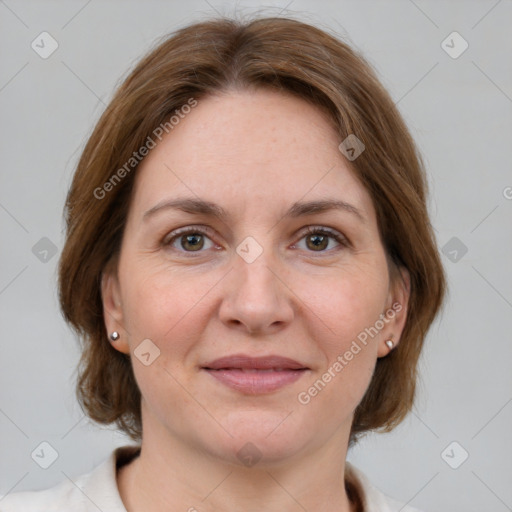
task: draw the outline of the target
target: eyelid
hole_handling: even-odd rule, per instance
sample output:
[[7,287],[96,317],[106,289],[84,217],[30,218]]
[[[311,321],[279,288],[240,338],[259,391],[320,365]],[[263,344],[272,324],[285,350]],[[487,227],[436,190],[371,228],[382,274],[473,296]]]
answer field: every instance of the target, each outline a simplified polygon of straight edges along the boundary
[[175,229],[169,233],[167,233],[162,242],[165,245],[169,245],[171,241],[181,235],[186,234],[190,232],[195,232],[208,235],[209,236],[214,236],[215,234],[214,230],[208,226],[198,225],[188,225],[183,227]]

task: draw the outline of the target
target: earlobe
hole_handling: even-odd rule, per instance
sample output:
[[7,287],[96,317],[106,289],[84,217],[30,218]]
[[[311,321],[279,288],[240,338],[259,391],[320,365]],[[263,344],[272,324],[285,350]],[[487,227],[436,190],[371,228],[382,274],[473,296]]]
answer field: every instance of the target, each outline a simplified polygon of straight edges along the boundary
[[377,353],[377,357],[380,358],[387,356],[392,351],[396,348],[396,344],[394,338],[393,340],[393,335],[390,335],[390,336],[380,340]]
[[120,293],[120,289],[118,279],[113,271],[103,271],[101,279],[101,293],[102,297],[104,318],[106,331],[106,338],[116,350],[128,354],[129,352],[129,346],[127,341],[126,330],[124,327],[124,319]]

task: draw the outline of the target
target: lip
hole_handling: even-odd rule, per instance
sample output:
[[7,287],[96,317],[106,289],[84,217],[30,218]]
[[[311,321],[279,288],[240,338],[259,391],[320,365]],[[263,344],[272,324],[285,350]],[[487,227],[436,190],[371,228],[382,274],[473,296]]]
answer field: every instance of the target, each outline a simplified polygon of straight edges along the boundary
[[308,369],[307,366],[295,360],[285,357],[274,355],[254,357],[244,354],[236,354],[224,357],[223,357],[207,363],[202,367],[214,370],[227,369],[257,369],[261,370],[272,369],[282,369],[291,370]]
[[243,354],[237,354],[214,360],[205,364],[202,369],[224,385],[243,393],[253,395],[268,393],[278,390],[298,380],[310,369],[306,366],[292,359],[275,355],[259,357],[253,357]]

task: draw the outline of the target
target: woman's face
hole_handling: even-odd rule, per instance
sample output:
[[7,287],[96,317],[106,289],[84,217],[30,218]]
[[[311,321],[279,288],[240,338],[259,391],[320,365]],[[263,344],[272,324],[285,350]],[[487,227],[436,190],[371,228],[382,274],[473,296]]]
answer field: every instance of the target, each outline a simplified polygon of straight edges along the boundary
[[[107,329],[120,331],[122,337],[113,346],[130,355],[142,397],[144,439],[154,436],[197,448],[201,452],[232,462],[292,460],[341,442],[346,444],[354,411],[368,387],[377,358],[389,353],[384,341],[391,336],[397,344],[405,321],[407,293],[402,287],[391,290],[384,248],[379,237],[374,207],[368,193],[351,172],[333,129],[320,110],[290,95],[262,90],[228,93],[201,100],[144,159],[138,170],[117,270],[103,279],[103,296]],[[315,208],[310,202],[345,202],[345,208]]]

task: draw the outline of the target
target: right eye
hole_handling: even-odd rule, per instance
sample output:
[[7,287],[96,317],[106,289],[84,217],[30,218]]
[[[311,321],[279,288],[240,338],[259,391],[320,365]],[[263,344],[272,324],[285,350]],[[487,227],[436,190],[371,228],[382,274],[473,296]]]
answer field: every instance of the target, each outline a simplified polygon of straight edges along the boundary
[[205,247],[205,243],[206,239],[210,241],[210,246],[206,246],[206,250],[212,248],[214,244],[207,235],[210,231],[209,229],[190,226],[189,227],[181,228],[169,233],[162,242],[163,247],[170,247],[175,250],[182,253],[196,253],[201,252]]

